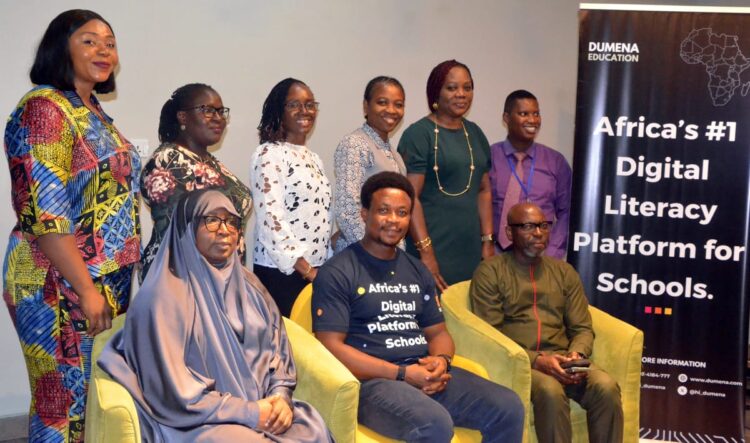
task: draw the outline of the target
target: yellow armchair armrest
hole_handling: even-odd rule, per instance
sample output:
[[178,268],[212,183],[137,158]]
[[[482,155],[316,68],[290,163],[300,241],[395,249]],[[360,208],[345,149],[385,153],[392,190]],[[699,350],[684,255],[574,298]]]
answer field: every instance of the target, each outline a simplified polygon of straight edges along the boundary
[[354,442],[356,434],[357,414],[359,395],[359,381],[313,336],[291,320],[284,318],[285,326],[292,349],[297,371],[297,386],[293,396],[309,403],[319,411],[327,424],[337,442]]
[[639,432],[640,379],[644,336],[641,330],[590,305],[589,310],[592,317],[593,327],[596,335],[591,360],[609,373],[620,385],[624,415],[624,442],[633,443],[638,442]]

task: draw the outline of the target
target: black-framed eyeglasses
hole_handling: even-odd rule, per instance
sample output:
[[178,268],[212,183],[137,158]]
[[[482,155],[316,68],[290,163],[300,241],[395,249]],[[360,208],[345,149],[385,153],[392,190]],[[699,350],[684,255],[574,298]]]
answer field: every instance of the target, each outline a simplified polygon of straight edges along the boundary
[[552,227],[553,222],[549,221],[545,221],[537,223],[516,223],[508,224],[508,226],[519,228],[523,232],[530,232],[534,231],[538,229],[544,232],[548,231]]
[[320,103],[316,101],[309,101],[304,103],[294,100],[296,101],[286,102],[285,105],[286,109],[293,111],[299,111],[303,108],[310,112],[314,112],[318,110]]
[[217,108],[209,105],[200,105],[185,109],[186,110],[199,110],[203,115],[207,119],[211,119],[217,114],[223,118],[228,120],[230,113],[230,108],[226,107],[221,107]]
[[223,223],[225,227],[229,232],[235,233],[241,229],[241,218],[231,215],[225,219],[217,216],[207,215],[202,217],[204,224],[205,228],[210,232],[215,232],[219,230]]

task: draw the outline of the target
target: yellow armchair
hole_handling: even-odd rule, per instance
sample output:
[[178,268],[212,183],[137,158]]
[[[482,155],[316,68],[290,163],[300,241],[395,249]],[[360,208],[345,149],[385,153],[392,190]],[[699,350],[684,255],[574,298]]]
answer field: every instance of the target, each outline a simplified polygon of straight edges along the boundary
[[[527,354],[521,347],[477,316],[472,312],[469,296],[470,280],[450,286],[442,295],[442,304],[448,328],[458,349],[467,357],[488,368],[489,379],[512,389],[520,396],[526,411],[527,428],[524,437],[524,442],[537,442],[533,424],[533,413],[530,402],[531,370]],[[624,414],[624,443],[634,443],[638,441],[641,361],[643,346],[643,333],[638,329],[595,308],[589,307],[596,336],[591,360],[606,371],[620,384]],[[571,403],[571,417],[574,442],[588,442],[588,436],[585,411],[576,403]]]
[[[338,442],[354,441],[354,431],[350,423],[356,423],[359,383],[343,365],[320,344],[317,340],[295,323],[285,318],[285,325],[297,368],[297,387],[294,393],[295,398],[308,402],[319,411]],[[136,408],[132,398],[125,388],[110,378],[98,365],[93,364],[87,402],[85,442],[108,443],[140,443],[141,437]],[[112,328],[96,337],[92,353],[92,361],[96,361],[106,343],[116,331],[122,328],[125,319],[124,315],[114,319]]]
[[[290,316],[291,320],[296,323],[309,332],[312,338],[312,316],[311,311],[312,289],[312,284],[308,284],[299,294],[293,306]],[[362,425],[359,425],[356,420],[358,399],[359,393],[358,388],[354,402],[354,418],[349,424],[356,436],[354,440],[336,440],[340,442],[345,441],[355,441],[358,443],[369,443],[374,442],[389,443],[398,441],[381,435],[374,431]],[[481,434],[478,430],[456,427],[452,443],[478,443],[482,441]],[[475,374],[485,378],[489,378],[485,368],[473,361],[456,354],[453,360],[453,365],[460,367]]]
[[87,398],[85,429],[85,441],[93,443],[140,443],[141,437],[136,407],[132,398],[127,390],[121,385],[110,378],[96,363],[105,345],[115,333],[123,327],[126,315],[120,315],[113,320],[111,329],[105,331],[96,336],[92,350],[92,361],[91,376]]

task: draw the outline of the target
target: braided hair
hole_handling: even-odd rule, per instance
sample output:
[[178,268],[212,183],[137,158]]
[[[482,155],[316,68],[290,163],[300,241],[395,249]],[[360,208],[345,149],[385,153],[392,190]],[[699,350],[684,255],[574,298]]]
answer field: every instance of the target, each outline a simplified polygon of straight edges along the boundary
[[275,143],[286,139],[286,131],[283,127],[282,123],[287,95],[291,87],[296,84],[307,87],[306,83],[290,77],[283,80],[276,84],[270,92],[263,105],[261,120],[258,127],[260,143],[270,142]]
[[196,97],[201,93],[207,91],[216,92],[211,86],[200,83],[191,83],[183,86],[174,91],[169,99],[164,104],[161,110],[158,131],[159,138],[160,142],[174,142],[177,138],[180,132],[180,124],[177,118],[177,112],[184,110],[191,105]]
[[428,107],[431,113],[435,111],[432,105],[438,102],[441,90],[449,71],[455,67],[461,67],[465,69],[469,75],[471,82],[473,88],[474,84],[474,81],[468,66],[455,60],[447,60],[434,67],[428,78],[426,90],[427,95]]

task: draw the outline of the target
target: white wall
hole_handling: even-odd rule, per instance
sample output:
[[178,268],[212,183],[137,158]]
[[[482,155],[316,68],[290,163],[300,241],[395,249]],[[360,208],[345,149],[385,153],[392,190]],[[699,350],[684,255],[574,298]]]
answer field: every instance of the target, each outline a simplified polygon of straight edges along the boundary
[[[476,83],[474,104],[469,117],[481,126],[492,143],[504,137],[499,108],[508,92],[522,87],[538,95],[544,120],[540,141],[559,149],[570,160],[572,154],[577,58],[577,0],[462,0],[354,0],[262,0],[138,0],[120,1],[0,0],[0,58],[2,62],[1,115],[8,115],[22,95],[31,87],[27,77],[37,43],[51,18],[67,8],[91,8],[110,21],[117,36],[121,63],[116,94],[104,98],[104,107],[129,139],[148,139],[152,149],[156,146],[159,109],[175,88],[189,82],[206,82],[217,90],[232,113],[230,127],[214,153],[247,183],[249,176],[248,158],[257,144],[257,127],[264,98],[276,82],[290,75],[308,83],[321,105],[316,128],[308,143],[311,148],[320,153],[332,178],[333,153],[339,138],[362,124],[361,97],[367,80],[383,73],[400,78],[406,89],[407,109],[403,124],[392,137],[395,144],[404,127],[426,114],[425,82],[431,68],[440,61],[454,57],[470,66]],[[0,416],[24,413],[29,405],[29,388],[19,343],[6,309],[0,307]],[[0,222],[0,253],[5,254],[6,236],[14,224],[7,167],[0,167]],[[144,245],[152,226],[148,212],[143,213]]]

